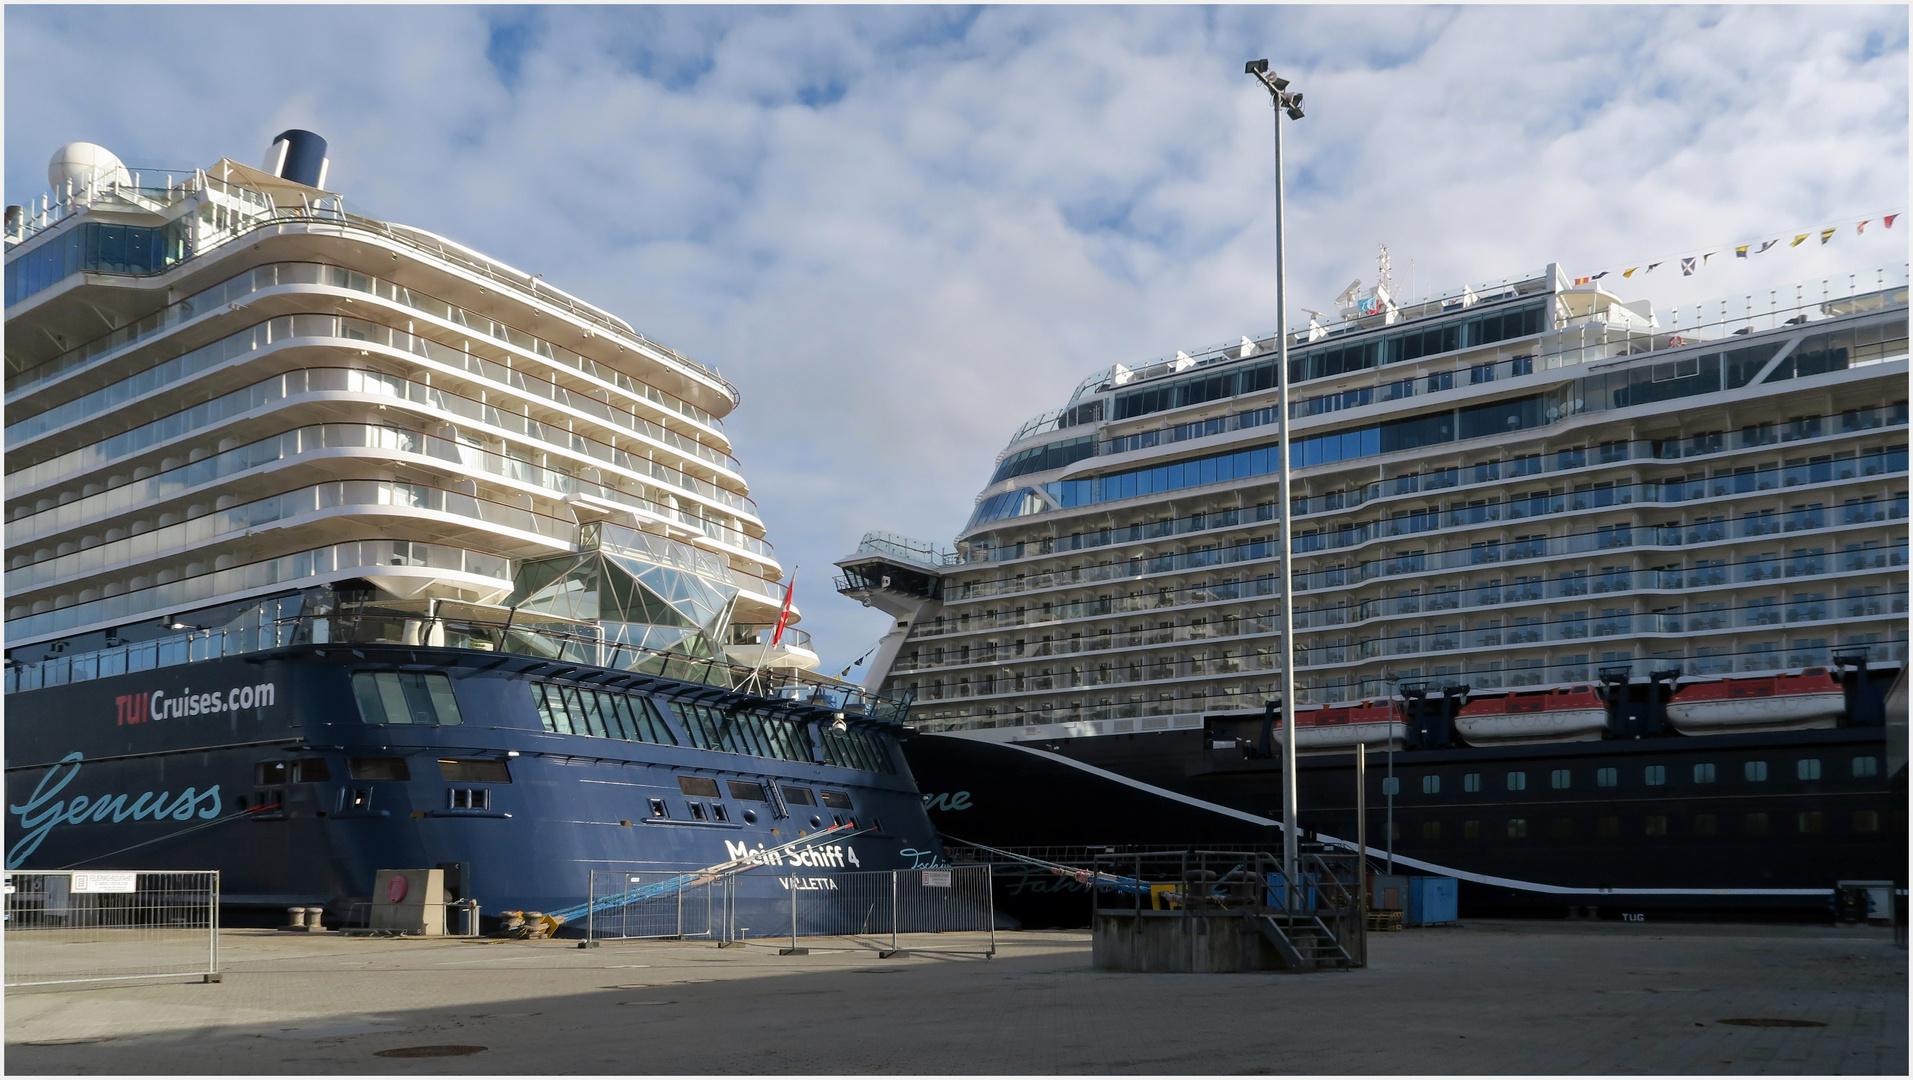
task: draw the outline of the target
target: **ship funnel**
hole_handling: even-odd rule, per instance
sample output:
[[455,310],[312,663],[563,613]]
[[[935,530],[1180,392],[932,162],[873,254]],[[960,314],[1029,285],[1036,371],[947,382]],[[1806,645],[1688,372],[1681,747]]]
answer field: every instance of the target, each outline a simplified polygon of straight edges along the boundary
[[329,165],[326,140],[313,132],[300,129],[289,129],[276,136],[268,152],[263,168],[272,175],[311,187],[324,188]]

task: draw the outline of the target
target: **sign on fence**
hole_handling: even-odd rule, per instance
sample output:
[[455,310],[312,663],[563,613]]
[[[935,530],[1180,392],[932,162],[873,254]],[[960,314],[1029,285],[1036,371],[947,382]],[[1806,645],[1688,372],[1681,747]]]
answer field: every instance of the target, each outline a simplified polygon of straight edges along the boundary
[[922,875],[922,885],[926,887],[947,888],[951,887],[951,872],[947,870],[923,870]]
[[219,873],[215,871],[10,871],[5,874],[4,903],[5,984],[15,986],[141,978],[198,976],[217,982]]

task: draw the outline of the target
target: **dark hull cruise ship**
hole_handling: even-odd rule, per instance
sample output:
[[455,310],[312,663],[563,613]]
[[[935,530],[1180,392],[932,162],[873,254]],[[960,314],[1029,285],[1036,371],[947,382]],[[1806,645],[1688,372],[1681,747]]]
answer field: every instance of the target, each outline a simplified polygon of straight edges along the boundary
[[[1411,304],[1397,302],[1384,280],[1289,333],[1298,825],[1309,841],[1349,847],[1357,840],[1356,747],[1367,748],[1366,838],[1379,866],[1460,878],[1464,905],[1505,909],[1825,909],[1840,880],[1906,880],[1905,695],[1907,647],[1907,292],[1904,266],[1660,314],[1556,268]],[[1277,341],[1273,335],[1090,375],[1062,407],[1026,422],[1003,450],[954,549],[876,532],[840,563],[839,590],[895,617],[866,686],[918,697],[904,751],[946,837],[1063,860],[1118,846],[1280,840],[1281,772],[1278,486]],[[1070,886],[1038,867],[1023,884],[1033,896]]]
[[841,869],[886,870],[934,861],[935,838],[896,739],[908,704],[818,677],[783,574],[722,428],[738,393],[714,371],[647,339],[616,317],[449,239],[353,213],[327,186],[324,141],[295,130],[276,140],[264,170],[228,160],[180,175],[128,169],[101,147],[73,143],[54,157],[49,196],[6,212],[6,869],[218,869],[227,909],[322,905],[338,920],[366,901],[382,868],[445,868],[452,899],[475,900],[483,913],[574,910],[587,899],[590,871],[629,871],[646,882],[739,861],[806,867],[804,879],[763,873],[736,878],[735,923],[792,930],[783,893]]

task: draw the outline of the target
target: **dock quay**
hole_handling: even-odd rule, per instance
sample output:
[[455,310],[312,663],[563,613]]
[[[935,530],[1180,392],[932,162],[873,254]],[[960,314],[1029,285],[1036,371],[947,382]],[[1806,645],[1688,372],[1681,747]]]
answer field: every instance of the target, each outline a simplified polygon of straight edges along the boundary
[[221,983],[173,982],[10,991],[6,996],[6,1060],[12,1073],[342,1073],[1235,1074],[1270,1073],[1907,1073],[1908,959],[1887,928],[1467,919],[1456,925],[1369,936],[1367,968],[1296,977],[1279,973],[1140,974],[1093,971],[1088,931],[1001,932],[993,961],[921,953],[880,961],[873,952],[812,952],[803,956],[690,942],[623,943],[582,951],[569,941],[494,941],[223,932]]

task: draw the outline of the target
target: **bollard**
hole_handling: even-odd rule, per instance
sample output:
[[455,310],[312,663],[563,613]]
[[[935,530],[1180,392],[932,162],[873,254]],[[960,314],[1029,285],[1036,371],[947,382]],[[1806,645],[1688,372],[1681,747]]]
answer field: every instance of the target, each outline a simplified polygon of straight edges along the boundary
[[304,909],[306,914],[306,926],[309,931],[319,932],[324,930],[323,920],[325,910],[323,906],[310,906]]
[[287,909],[288,921],[287,929],[304,929],[307,924],[307,908],[300,906],[294,906]]

